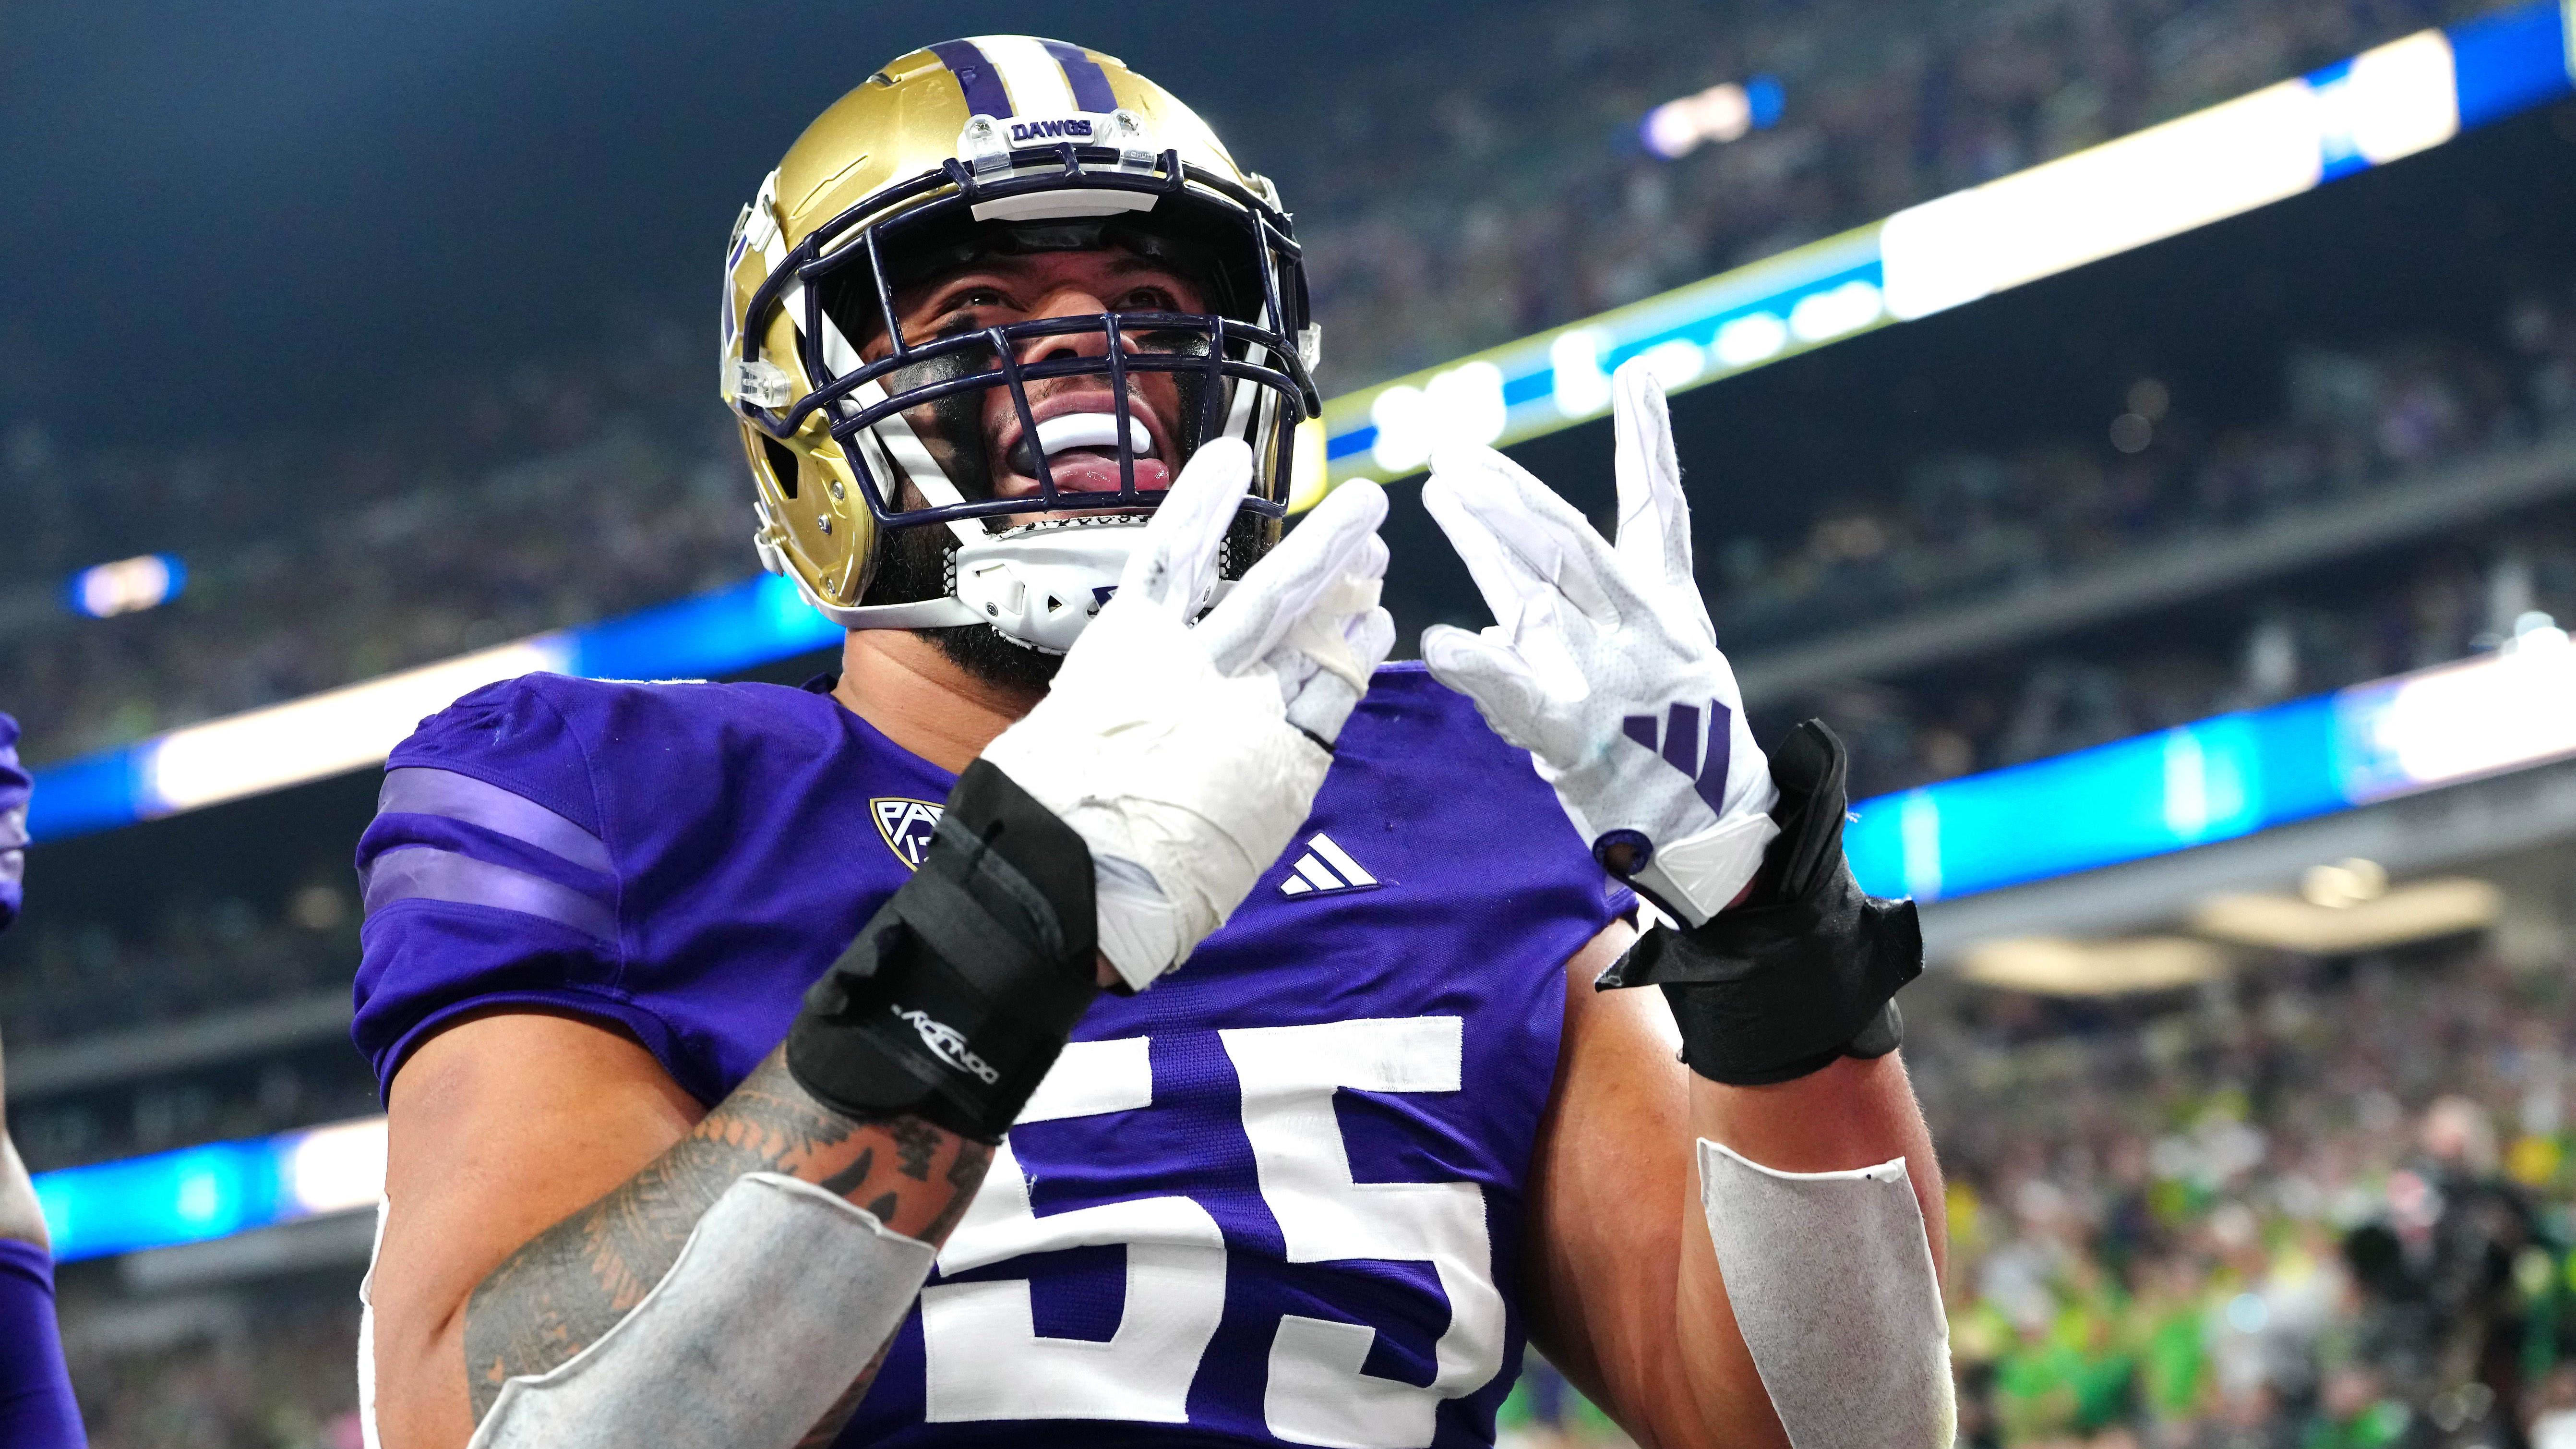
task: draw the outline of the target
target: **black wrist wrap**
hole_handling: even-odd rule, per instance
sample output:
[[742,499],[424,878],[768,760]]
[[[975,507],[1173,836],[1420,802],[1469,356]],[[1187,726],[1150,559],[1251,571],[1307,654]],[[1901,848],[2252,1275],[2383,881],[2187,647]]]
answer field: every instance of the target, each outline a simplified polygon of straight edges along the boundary
[[1657,926],[1601,974],[1595,988],[1662,985],[1684,1038],[1684,1060],[1701,1076],[1733,1085],[1758,1085],[1802,1077],[1845,1055],[1880,1056],[1898,1046],[1902,1028],[1892,997],[1923,968],[1920,929],[1913,901],[1872,898],[1862,892],[1843,858],[1847,755],[1842,743],[1818,720],[1802,723],[1769,757],[1780,800],[1773,814],[1782,832],[1769,848],[1760,886],[1751,901],[1687,932]]
[[787,1040],[786,1061],[795,1080],[826,1106],[861,1119],[909,1113],[976,1141],[996,1142],[1012,1124],[1096,995],[1093,866],[1083,839],[998,769],[978,759],[960,776],[919,870],[866,925],[838,961],[809,989]]

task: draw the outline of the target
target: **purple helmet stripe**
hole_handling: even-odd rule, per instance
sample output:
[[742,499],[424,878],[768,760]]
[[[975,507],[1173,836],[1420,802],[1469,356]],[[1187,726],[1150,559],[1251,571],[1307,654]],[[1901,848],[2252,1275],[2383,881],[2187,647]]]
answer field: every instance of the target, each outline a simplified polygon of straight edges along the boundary
[[387,771],[379,796],[379,812],[439,816],[468,822],[543,850],[576,865],[605,874],[614,874],[614,865],[607,847],[597,836],[564,817],[517,794],[458,772],[422,767],[402,767]]
[[1078,107],[1085,112],[1105,113],[1117,110],[1117,103],[1105,73],[1081,48],[1061,41],[1041,40],[1040,44],[1058,63],[1064,72]]
[[999,71],[976,45],[966,39],[938,42],[929,47],[958,80],[970,113],[1006,119],[1015,113]]
[[530,874],[452,851],[423,846],[403,846],[383,853],[363,873],[364,911],[369,917],[398,900],[419,899],[489,907],[551,920],[606,942],[617,940],[617,918],[611,906],[578,891]]

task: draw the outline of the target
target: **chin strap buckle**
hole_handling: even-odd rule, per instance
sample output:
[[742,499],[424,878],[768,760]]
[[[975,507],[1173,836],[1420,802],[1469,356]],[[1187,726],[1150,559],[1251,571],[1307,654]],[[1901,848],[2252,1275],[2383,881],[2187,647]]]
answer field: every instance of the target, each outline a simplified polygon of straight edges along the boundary
[[998,179],[1010,170],[1010,148],[1002,127],[993,117],[981,114],[972,115],[961,132],[956,147],[958,157],[966,162],[977,180]]

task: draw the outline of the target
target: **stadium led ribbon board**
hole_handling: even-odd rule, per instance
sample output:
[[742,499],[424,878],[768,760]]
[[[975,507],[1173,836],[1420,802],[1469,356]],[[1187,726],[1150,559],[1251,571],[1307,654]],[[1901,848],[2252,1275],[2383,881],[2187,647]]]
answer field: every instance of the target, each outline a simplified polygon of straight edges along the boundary
[[2308,75],[1898,213],[1880,222],[1587,319],[1327,402],[1322,427],[1329,482],[1362,476],[1390,482],[1422,469],[1436,440],[1459,437],[1505,446],[1601,416],[1609,409],[1608,371],[1641,356],[1671,392],[1704,384],[1890,323],[1919,318],[2303,193],[2325,182],[2436,146],[2459,133],[2571,93],[2576,0],[2546,0],[2403,38]]
[[2509,650],[2271,707],[2224,715],[2078,752],[1863,801],[1846,833],[1847,856],[1858,879],[1873,894],[1940,900],[2162,855],[2376,802],[2576,756],[2576,649],[2560,629],[2523,634]]
[[[1844,839],[1854,873],[1870,893],[1937,900],[2186,849],[2363,804],[2576,755],[2576,645],[2551,628],[2522,636],[2513,650],[2261,710],[2224,716],[2067,755],[1860,802]],[[37,1175],[34,1183],[59,1262],[172,1246],[374,1205],[382,1185],[385,1119],[373,1117],[256,1140],[223,1142]]]
[[[1331,483],[1362,475],[1390,481],[1421,469],[1435,440],[1456,436],[1507,445],[1598,417],[1608,408],[1608,371],[1633,357],[1645,357],[1671,391],[1696,386],[1879,327],[1933,313],[2304,192],[2329,180],[2436,146],[2459,132],[2576,92],[2575,0],[2544,0],[2406,38],[2216,107],[1902,211],[1884,221],[1448,365],[1332,399],[1309,433],[1293,507],[1309,506]],[[568,629],[160,736],[39,772],[28,827],[36,841],[54,840],[327,777],[379,762],[421,719],[479,685],[541,669],[596,678],[679,678],[724,674],[834,645],[840,634],[778,577],[767,576],[605,623]],[[1941,873],[1954,892],[1965,878],[1954,866]]]

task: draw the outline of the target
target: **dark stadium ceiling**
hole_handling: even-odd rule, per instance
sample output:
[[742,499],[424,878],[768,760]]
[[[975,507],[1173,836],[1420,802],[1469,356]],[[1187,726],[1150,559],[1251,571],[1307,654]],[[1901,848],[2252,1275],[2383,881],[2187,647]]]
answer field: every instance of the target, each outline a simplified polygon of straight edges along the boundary
[[0,258],[0,426],[28,416],[77,441],[131,429],[139,401],[181,434],[267,427],[398,382],[416,367],[475,366],[566,327],[595,338],[605,315],[657,297],[712,295],[713,263],[734,213],[808,119],[880,63],[910,48],[962,33],[1018,31],[1061,35],[1121,55],[1241,132],[1251,164],[1281,167],[1294,138],[1245,122],[1283,113],[1318,76],[1486,8],[1456,0],[1390,5],[1207,6],[1156,0],[1111,7],[1063,0],[889,0],[712,5],[694,0],[452,0],[438,5],[29,1],[7,6],[0,76]]

